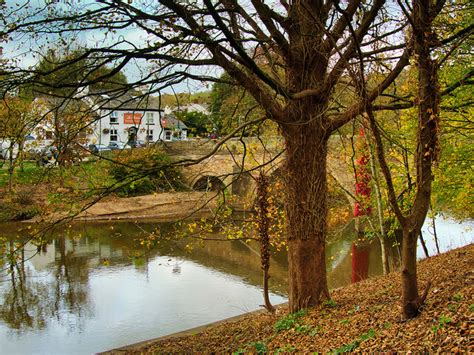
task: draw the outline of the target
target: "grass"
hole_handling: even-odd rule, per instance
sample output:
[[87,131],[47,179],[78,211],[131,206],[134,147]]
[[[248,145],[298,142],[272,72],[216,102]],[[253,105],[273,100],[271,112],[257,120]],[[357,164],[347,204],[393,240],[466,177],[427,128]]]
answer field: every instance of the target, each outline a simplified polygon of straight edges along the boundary
[[[36,165],[36,163],[27,161],[28,162],[24,162],[24,168],[22,172],[18,166],[14,171],[13,180],[14,182],[21,185],[29,185],[38,183],[40,177],[44,175],[45,169]],[[9,177],[8,168],[8,164],[4,164],[0,169],[0,188],[4,188],[8,185]]]
[[333,353],[338,354],[343,353],[352,352],[357,348],[359,347],[362,342],[375,337],[375,332],[373,328],[370,328],[368,332],[366,333],[361,334],[357,339],[350,343],[346,344],[341,347],[334,350]]
[[441,329],[445,328],[448,324],[452,322],[452,320],[450,317],[443,315],[442,314],[439,318],[438,323],[432,327],[432,331],[435,333],[436,333]]
[[27,220],[41,213],[45,208],[44,201],[48,202],[51,208],[57,208],[61,209],[63,205],[71,206],[78,201],[85,200],[95,195],[104,188],[113,185],[113,180],[108,173],[109,162],[101,160],[97,161],[87,161],[60,169],[56,166],[49,166],[45,167],[37,166],[35,162],[25,161],[22,170],[18,166],[14,171],[12,192],[7,192],[9,182],[8,165],[4,164],[0,168],[0,188],[2,208],[0,212],[0,222]]
[[[63,171],[63,176],[65,180],[65,184],[73,187],[78,187],[78,182],[85,188],[94,188],[108,186],[114,182],[109,176],[107,172],[109,163],[102,160],[83,161],[82,163],[67,167]],[[43,167],[37,166],[35,162],[26,161],[22,172],[18,166],[14,171],[13,180],[14,184],[19,185],[35,185],[39,183],[53,183],[59,179],[59,169],[56,167]],[[4,164],[0,169],[0,188],[4,188],[8,186],[9,177],[7,164]]]

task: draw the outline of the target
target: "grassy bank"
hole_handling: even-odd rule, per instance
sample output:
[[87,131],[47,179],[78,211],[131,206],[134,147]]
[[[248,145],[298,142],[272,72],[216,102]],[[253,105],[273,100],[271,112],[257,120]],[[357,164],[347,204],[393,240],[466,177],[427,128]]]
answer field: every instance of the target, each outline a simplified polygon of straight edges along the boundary
[[474,352],[473,340],[474,332],[474,244],[447,253],[424,260],[419,263],[419,283],[422,288],[430,279],[433,285],[422,313],[419,317],[405,322],[400,319],[399,297],[400,291],[400,274],[396,273],[363,281],[332,292],[333,299],[318,307],[289,316],[284,308],[280,308],[275,316],[264,313],[248,315],[236,321],[209,327],[198,333],[152,341],[141,345],[117,351],[121,353],[264,353],[297,352],[301,353],[320,352],[386,351],[447,352]]

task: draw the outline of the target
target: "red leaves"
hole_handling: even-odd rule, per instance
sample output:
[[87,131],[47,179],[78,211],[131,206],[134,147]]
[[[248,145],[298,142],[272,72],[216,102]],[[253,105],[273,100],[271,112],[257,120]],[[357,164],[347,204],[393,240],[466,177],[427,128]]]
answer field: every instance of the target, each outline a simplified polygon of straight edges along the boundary
[[359,133],[359,142],[358,147],[361,152],[361,156],[355,160],[356,169],[355,172],[355,194],[357,198],[354,208],[354,217],[357,217],[371,214],[370,199],[371,189],[369,185],[371,179],[371,175],[367,166],[370,161],[367,144],[365,138],[365,133],[362,127]]
[[370,206],[366,207],[364,207],[358,202],[355,203],[354,212],[354,217],[357,217],[371,214],[372,209]]

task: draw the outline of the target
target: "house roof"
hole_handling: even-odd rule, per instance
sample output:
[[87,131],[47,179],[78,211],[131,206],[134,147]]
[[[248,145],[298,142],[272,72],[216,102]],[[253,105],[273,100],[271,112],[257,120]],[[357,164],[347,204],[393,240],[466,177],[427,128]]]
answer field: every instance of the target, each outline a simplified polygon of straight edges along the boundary
[[178,106],[170,107],[166,107],[164,111],[168,110],[170,112],[185,112],[183,111],[192,112],[197,112],[209,115],[208,105],[204,103],[202,104],[194,103],[190,103],[190,104]]
[[172,115],[166,115],[161,118],[161,124],[164,130],[165,129],[170,129],[187,130],[188,128],[184,123]]
[[159,106],[159,102],[153,97],[146,95],[135,96],[128,93],[122,93],[118,94],[95,92],[97,93],[89,93],[89,97],[93,101],[95,105],[102,109],[119,110],[127,110],[132,111],[136,110],[145,111],[163,111]]

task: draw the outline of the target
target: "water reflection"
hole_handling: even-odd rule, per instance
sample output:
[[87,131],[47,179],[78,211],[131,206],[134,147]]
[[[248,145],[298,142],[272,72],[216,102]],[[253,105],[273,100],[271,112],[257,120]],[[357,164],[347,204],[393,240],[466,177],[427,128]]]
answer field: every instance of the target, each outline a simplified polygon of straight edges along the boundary
[[[154,229],[158,225],[148,224],[138,226],[128,223],[111,225],[74,226],[71,230],[53,232],[40,247],[28,242],[17,254],[18,260],[10,260],[4,255],[0,262],[2,267],[0,289],[0,337],[2,345],[2,353],[68,353],[72,352],[87,353],[96,352],[189,328],[259,308],[261,301],[259,258],[245,245],[240,242],[208,242],[190,254],[186,253],[185,242],[166,242],[148,252],[135,239],[140,238],[140,231]],[[14,251],[26,238],[11,238],[7,246],[9,251]],[[275,276],[275,285],[272,290],[282,294],[284,281]],[[284,297],[273,294],[272,301],[276,303],[284,302]],[[284,275],[284,269],[280,268],[280,274]],[[16,234],[13,229],[9,234]]]
[[[5,289],[3,296],[3,301],[0,308],[0,317],[10,328],[20,330],[26,328],[33,328],[42,329],[45,325],[45,316],[43,308],[41,304],[42,299],[47,299],[47,288],[31,283],[27,276],[26,268],[24,262],[16,263],[12,261],[7,265],[6,279],[2,280],[3,283],[9,283],[10,287]],[[25,260],[25,250],[20,250],[19,255],[20,261]],[[9,251],[15,250],[15,246],[12,240],[8,243]]]
[[[157,264],[161,274],[168,273],[179,279],[185,277],[187,272],[186,263],[192,262],[212,272],[234,277],[248,285],[260,287],[262,280],[258,250],[258,245],[244,243],[240,241],[209,241],[194,249],[192,253],[186,253],[185,242],[163,242],[160,246],[149,251],[140,246],[137,241],[142,235],[156,228],[156,224],[142,224],[138,227],[131,223],[118,223],[114,224],[77,225],[70,229],[52,232],[49,239],[39,247],[29,243],[20,251],[18,263],[3,259],[4,270],[0,287],[3,295],[1,317],[10,329],[25,330],[29,328],[42,330],[53,317],[57,323],[70,327],[72,331],[80,331],[86,319],[96,317],[95,310],[97,302],[91,295],[91,277],[104,272],[110,277],[131,269],[150,280],[150,266]],[[340,287],[351,282],[351,254],[353,230],[350,226],[344,230],[342,236],[330,238],[328,242],[328,273],[330,288]],[[286,253],[282,252],[274,255],[271,262],[270,292],[285,296],[288,282]],[[371,243],[367,253],[370,257],[366,264],[367,270],[363,277],[381,273],[378,245]],[[125,288],[129,282],[125,275],[121,282]],[[158,225],[161,229],[166,231],[167,225]],[[15,248],[13,239],[10,243],[12,250]]]
[[[474,220],[468,220],[462,222],[462,223],[453,219],[446,215],[437,215],[435,222],[436,233],[438,238],[438,245],[441,253],[450,250],[466,245],[474,243]],[[427,218],[422,228],[422,233],[430,256],[437,255],[437,250],[434,235],[433,221],[429,218]],[[421,259],[425,257],[420,243],[418,243],[417,258]]]

